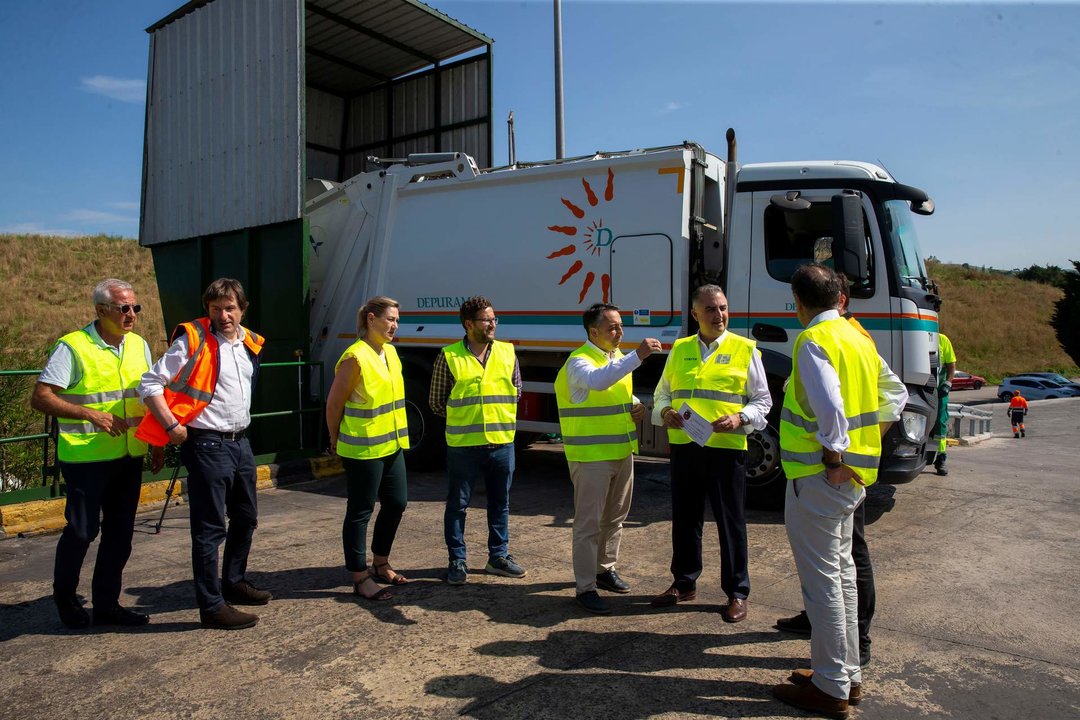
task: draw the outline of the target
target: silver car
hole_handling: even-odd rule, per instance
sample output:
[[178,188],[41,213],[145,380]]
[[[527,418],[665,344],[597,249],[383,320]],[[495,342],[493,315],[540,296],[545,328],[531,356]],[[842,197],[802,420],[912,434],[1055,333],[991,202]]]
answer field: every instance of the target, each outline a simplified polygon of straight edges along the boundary
[[1015,390],[1019,390],[1021,395],[1028,400],[1035,400],[1064,398],[1080,396],[1080,390],[1039,377],[1033,376],[1015,376],[1004,379],[998,390],[998,396],[1004,402],[1008,402],[1013,396]]

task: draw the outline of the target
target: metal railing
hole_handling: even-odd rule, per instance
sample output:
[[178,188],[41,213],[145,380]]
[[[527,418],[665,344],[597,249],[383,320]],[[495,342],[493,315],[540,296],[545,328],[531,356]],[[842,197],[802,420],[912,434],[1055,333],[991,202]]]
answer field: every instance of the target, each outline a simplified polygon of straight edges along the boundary
[[[304,451],[304,415],[310,413],[323,413],[325,406],[325,392],[323,374],[323,361],[262,362],[259,369],[296,367],[297,391],[297,405],[296,409],[252,413],[251,420],[294,415],[298,416],[298,447]],[[41,488],[22,488],[0,492],[0,498],[13,493],[21,493],[37,490],[35,499],[62,497],[63,489],[60,480],[60,471],[56,445],[58,430],[56,418],[44,416],[43,432],[27,435],[0,437],[0,445],[24,442],[42,442]],[[304,407],[304,368],[317,368],[318,404],[311,407]],[[41,369],[23,369],[19,370],[0,370],[0,381],[5,377],[36,376],[41,373]],[[323,424],[321,420],[316,422],[316,451],[321,449],[323,440]]]
[[976,436],[992,432],[992,424],[993,412],[971,406],[955,403],[948,403],[949,415],[949,436],[955,438]]

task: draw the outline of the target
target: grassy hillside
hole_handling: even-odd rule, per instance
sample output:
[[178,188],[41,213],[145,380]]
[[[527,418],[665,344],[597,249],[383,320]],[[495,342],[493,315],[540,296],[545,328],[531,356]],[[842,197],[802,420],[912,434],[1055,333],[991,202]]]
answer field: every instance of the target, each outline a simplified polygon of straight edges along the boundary
[[165,351],[165,334],[150,250],[140,247],[135,240],[103,236],[89,237],[20,236],[0,235],[0,275],[7,279],[0,285],[0,326],[6,330],[7,337],[19,338],[17,344],[5,343],[0,349],[0,369],[41,367],[54,340],[65,333],[83,326],[95,317],[91,297],[92,289],[102,278],[115,277],[133,284],[138,302],[143,306],[135,330],[148,341],[155,356]]
[[1005,376],[1022,372],[1045,371],[1060,372],[1070,377],[1080,375],[1080,371],[1060,347],[1050,322],[1055,302],[1063,296],[1063,291],[1056,287],[1022,280],[1006,274],[957,265],[944,264],[931,261],[928,265],[929,274],[939,284],[943,301],[940,327],[953,343],[958,357],[958,369],[984,376],[994,383]]

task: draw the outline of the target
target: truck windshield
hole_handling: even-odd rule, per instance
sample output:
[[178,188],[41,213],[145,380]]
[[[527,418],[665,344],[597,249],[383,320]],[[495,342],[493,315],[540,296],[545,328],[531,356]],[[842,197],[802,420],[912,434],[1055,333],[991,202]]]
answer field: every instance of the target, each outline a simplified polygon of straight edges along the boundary
[[884,202],[884,217],[894,260],[902,285],[928,289],[927,274],[908,202],[899,198]]

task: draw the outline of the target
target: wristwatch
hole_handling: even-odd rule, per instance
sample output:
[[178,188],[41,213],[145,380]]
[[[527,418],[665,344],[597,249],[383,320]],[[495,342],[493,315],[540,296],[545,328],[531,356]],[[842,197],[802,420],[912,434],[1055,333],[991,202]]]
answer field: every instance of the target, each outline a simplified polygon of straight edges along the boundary
[[741,411],[737,413],[740,421],[740,426],[745,425],[751,423],[748,417],[745,413]]

